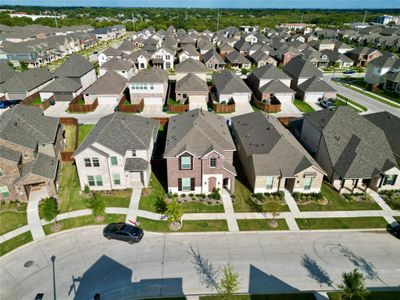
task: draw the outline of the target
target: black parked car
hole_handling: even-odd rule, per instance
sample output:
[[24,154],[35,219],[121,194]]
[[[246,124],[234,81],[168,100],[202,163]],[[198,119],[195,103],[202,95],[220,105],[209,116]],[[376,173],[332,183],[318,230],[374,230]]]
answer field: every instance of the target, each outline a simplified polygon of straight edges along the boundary
[[144,234],[142,229],[136,226],[130,225],[132,224],[120,223],[111,223],[105,227],[103,231],[103,235],[108,239],[114,239],[118,240],[125,241],[131,244],[140,242]]
[[400,225],[392,226],[389,225],[388,231],[394,236],[398,238],[399,240],[400,238]]
[[0,109],[3,109],[10,108],[20,103],[22,101],[20,100],[4,100],[0,101]]

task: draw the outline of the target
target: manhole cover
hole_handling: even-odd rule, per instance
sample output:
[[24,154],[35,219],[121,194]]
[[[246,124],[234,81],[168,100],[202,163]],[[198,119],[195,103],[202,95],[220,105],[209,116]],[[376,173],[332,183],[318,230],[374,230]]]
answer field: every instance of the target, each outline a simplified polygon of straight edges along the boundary
[[24,267],[27,268],[31,267],[32,266],[34,262],[32,260],[28,260],[30,261],[26,261],[24,264]]

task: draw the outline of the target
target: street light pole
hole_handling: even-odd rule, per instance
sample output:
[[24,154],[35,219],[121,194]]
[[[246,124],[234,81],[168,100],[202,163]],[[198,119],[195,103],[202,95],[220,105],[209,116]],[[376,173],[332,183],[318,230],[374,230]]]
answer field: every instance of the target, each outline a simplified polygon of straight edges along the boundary
[[55,269],[55,264],[56,256],[52,255],[50,259],[51,259],[52,264],[53,278],[53,300],[56,300],[56,286]]

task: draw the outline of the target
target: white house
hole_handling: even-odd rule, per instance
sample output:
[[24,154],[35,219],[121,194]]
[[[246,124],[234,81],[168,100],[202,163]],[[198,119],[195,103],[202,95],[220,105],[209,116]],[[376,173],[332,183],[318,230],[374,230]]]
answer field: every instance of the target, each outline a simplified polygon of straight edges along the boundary
[[217,98],[220,103],[226,103],[233,99],[235,103],[239,104],[240,103],[247,103],[250,101],[252,92],[249,87],[245,84],[243,80],[236,75],[229,71],[224,70],[220,73],[213,74],[213,84],[215,88],[215,93]]
[[165,69],[173,69],[174,67],[175,51],[164,46],[163,47],[159,49],[152,55],[152,59],[153,67],[155,67]]
[[151,119],[125,113],[117,112],[100,119],[96,126],[75,152],[73,156],[75,161],[79,177],[80,184],[82,191],[87,185],[92,191],[107,190],[118,190],[130,188],[147,187],[149,183],[151,172],[151,167],[150,162],[159,126],[159,122]]

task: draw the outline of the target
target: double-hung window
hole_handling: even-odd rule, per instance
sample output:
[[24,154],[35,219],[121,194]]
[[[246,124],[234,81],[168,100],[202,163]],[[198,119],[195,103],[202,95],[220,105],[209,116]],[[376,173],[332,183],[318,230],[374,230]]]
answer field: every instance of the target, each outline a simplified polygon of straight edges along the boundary
[[273,176],[267,176],[266,185],[266,189],[272,189],[273,187]]
[[181,157],[181,169],[184,170],[188,170],[192,169],[192,162],[191,157],[185,156],[187,157]]
[[99,186],[103,186],[102,176],[100,175],[96,175],[95,177],[96,181],[96,185]]
[[85,167],[91,167],[92,166],[91,161],[91,159],[89,158],[84,158]]
[[100,165],[99,160],[100,159],[95,157],[91,159],[93,160],[92,161],[93,167],[99,167]]
[[7,186],[1,186],[0,189],[0,193],[4,199],[5,198],[6,198],[10,196],[9,191]]
[[116,166],[114,165],[118,165],[118,162],[117,157],[113,156],[109,159],[111,159],[111,165]]
[[182,178],[182,191],[191,191],[191,178]]
[[114,185],[120,185],[121,181],[120,180],[120,175],[118,174],[113,174],[113,179]]
[[306,178],[305,176],[304,183],[304,190],[310,190],[311,188],[313,178],[309,176],[307,176]]
[[88,175],[87,178],[89,186],[95,186],[95,183],[94,176]]
[[215,158],[211,158],[210,161],[210,168],[216,168],[217,164],[217,159]]

